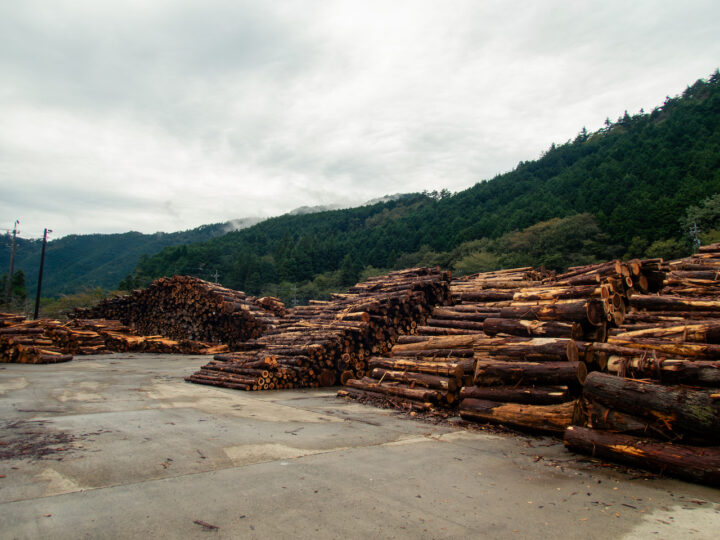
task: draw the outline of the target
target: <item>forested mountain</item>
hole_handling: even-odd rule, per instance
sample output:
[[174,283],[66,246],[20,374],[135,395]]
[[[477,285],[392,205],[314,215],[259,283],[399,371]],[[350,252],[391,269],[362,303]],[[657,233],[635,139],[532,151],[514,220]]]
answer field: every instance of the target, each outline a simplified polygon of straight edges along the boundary
[[[42,291],[44,296],[53,296],[65,293],[72,293],[84,287],[101,287],[107,289],[115,288],[122,279],[135,268],[141,256],[157,253],[164,247],[202,241],[224,234],[230,230],[247,224],[231,222],[203,226],[183,232],[146,234],[139,233],[72,235],[49,241],[46,250],[46,257]],[[18,238],[16,245],[15,269],[24,271],[29,293],[34,294],[37,284],[37,277],[41,253],[42,241]],[[0,260],[8,261],[10,257],[11,235],[0,236]],[[253,219],[249,224],[256,223],[258,219]]]
[[717,71],[707,80],[700,80],[649,113],[627,114],[592,134],[583,128],[574,140],[552,147],[537,161],[521,162],[514,170],[452,195],[446,192],[407,196],[393,201],[351,209],[271,219],[249,228],[201,243],[165,249],[159,254],[140,261],[134,284],[162,275],[191,273],[201,264],[218,271],[222,284],[255,293],[295,294],[303,288],[303,300],[321,293],[324,285],[349,284],[364,268],[393,268],[421,263],[439,263],[466,272],[517,264],[542,264],[555,269],[608,257],[654,255],[676,256],[690,250],[690,237],[680,224],[688,211],[704,211],[703,200],[720,192],[720,75]]

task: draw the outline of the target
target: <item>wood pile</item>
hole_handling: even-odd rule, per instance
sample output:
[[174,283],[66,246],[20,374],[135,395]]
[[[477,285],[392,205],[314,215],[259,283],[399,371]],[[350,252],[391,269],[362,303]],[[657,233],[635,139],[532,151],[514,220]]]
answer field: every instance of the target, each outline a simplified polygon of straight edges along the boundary
[[11,326],[25,321],[25,316],[17,314],[0,312],[0,329],[7,326]]
[[467,420],[500,423],[561,435],[572,420],[574,400],[582,389],[577,375],[584,377],[606,353],[599,353],[594,344],[604,344],[609,329],[624,321],[630,296],[637,290],[649,291],[663,281],[650,274],[660,269],[661,260],[623,262],[617,261],[572,268],[564,274],[554,275],[528,267],[477,274],[453,281],[451,287],[452,305],[434,307],[426,322],[412,330],[412,335],[402,337],[388,355],[373,357],[367,362],[372,371],[362,381],[350,380],[339,394],[371,400],[385,396],[385,401],[400,408],[420,410],[453,409],[459,405],[460,414]]
[[474,386],[464,388],[461,392],[460,414],[468,420],[487,421],[561,435],[572,422],[575,398],[580,394],[581,384],[590,371],[606,369],[608,355],[614,348],[606,343],[609,331],[624,323],[632,299],[638,291],[645,293],[658,290],[663,284],[662,261],[658,259],[625,262],[613,261],[571,268],[566,273],[543,278],[541,282],[514,291],[511,299],[494,303],[500,315],[484,319],[483,330],[487,336],[508,336],[504,342],[488,342],[481,347],[476,346]]
[[108,351],[117,352],[135,352],[177,354],[191,354],[206,355],[222,353],[229,351],[227,345],[221,345],[185,339],[175,340],[160,335],[152,336],[139,336],[129,327],[116,320],[94,319],[74,319],[66,325],[76,335],[80,333],[97,336],[104,346],[104,351],[81,352],[77,354],[91,354]]
[[45,319],[26,321],[24,317],[0,313],[0,362],[27,363],[52,363],[68,361],[75,355],[88,355],[112,352],[146,352],[176,354],[216,354],[228,351],[227,346],[188,340],[172,340],[162,336],[139,336],[119,321],[99,319],[92,320],[76,319],[64,323],[57,320]]
[[53,341],[50,330],[61,326],[61,322],[44,319],[33,321],[25,321],[24,317],[5,314],[0,314],[1,325],[0,326],[0,362],[25,363],[31,364],[64,362],[73,359],[72,354],[67,353]]
[[720,384],[720,303],[717,296],[720,286],[720,244],[702,247],[699,253],[688,258],[663,264],[653,277],[661,284],[657,294],[635,294],[630,296],[628,312],[622,325],[609,331],[608,343],[602,345],[605,355],[602,373],[590,373],[585,380],[582,399],[576,409],[576,422],[579,426],[568,430],[565,435],[566,444],[571,450],[600,456],[698,482],[720,485]]
[[74,317],[86,319],[115,319],[131,327],[138,334],[148,336],[160,335],[177,340],[187,339],[215,343],[225,343],[232,348],[249,339],[255,338],[278,325],[284,310],[282,302],[273,298],[265,298],[262,303],[255,298],[222,286],[189,276],[175,276],[171,278],[160,278],[145,289],[133,291],[131,294],[104,300],[94,307],[75,310]]
[[650,379],[665,383],[720,387],[720,376],[717,361],[720,357],[720,301],[717,294],[720,289],[720,243],[702,247],[699,254],[663,265],[665,272],[662,287],[657,294],[634,294],[629,299],[630,309],[623,324],[609,332],[604,370],[622,377]]
[[368,375],[362,378],[343,381],[345,387],[338,392],[339,396],[374,402],[379,401],[402,409],[426,411],[441,407],[448,407],[457,401],[460,389],[472,374],[474,365],[473,350],[476,335],[414,335],[401,336],[388,354],[380,356],[373,356],[368,361]]
[[342,382],[347,386],[339,391],[338,395],[375,403],[380,402],[400,409],[425,411],[450,409],[457,406],[461,388],[473,382],[476,343],[487,337],[483,331],[483,321],[499,313],[497,304],[512,297],[512,288],[539,283],[543,275],[529,268],[522,268],[481,274],[453,281],[451,287],[452,305],[434,306],[424,323],[408,330],[408,335],[402,336],[388,354],[371,357],[368,362],[369,372],[362,380],[352,379]]
[[199,371],[186,379],[191,382],[248,390],[327,386],[354,381],[361,385],[370,368],[367,360],[371,355],[386,353],[400,335],[410,332],[426,320],[431,306],[449,302],[449,273],[427,268],[414,268],[372,278],[349,289],[348,293],[334,295],[330,301],[313,301],[307,306],[300,306],[290,311],[280,324],[262,336],[239,345],[235,352],[219,355]]
[[565,444],[572,451],[602,457],[696,482],[720,486],[720,389],[711,387],[665,385],[646,380],[636,380],[605,373],[595,372],[588,375],[583,388],[583,401],[579,402],[576,417],[577,426],[569,427],[565,433]]

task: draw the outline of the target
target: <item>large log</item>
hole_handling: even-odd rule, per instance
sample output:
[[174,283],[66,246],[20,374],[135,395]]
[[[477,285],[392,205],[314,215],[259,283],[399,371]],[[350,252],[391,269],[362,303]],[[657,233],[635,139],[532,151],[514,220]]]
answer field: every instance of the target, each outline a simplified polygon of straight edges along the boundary
[[592,297],[600,297],[602,293],[600,288],[595,284],[582,286],[560,286],[524,289],[515,293],[511,299],[519,302],[538,301],[546,300],[585,299]]
[[393,354],[402,353],[409,351],[436,349],[467,348],[472,348],[477,338],[473,335],[461,335],[457,336],[447,336],[431,337],[412,343],[397,344],[393,348]]
[[597,372],[588,373],[583,389],[583,395],[608,407],[643,418],[659,419],[670,429],[680,434],[685,433],[701,437],[710,441],[720,441],[720,400],[714,392],[683,387],[670,387],[647,382],[628,379]]
[[529,405],[513,403],[502,403],[479,399],[467,398],[460,402],[460,414],[463,419],[474,421],[497,423],[512,427],[527,429],[561,435],[572,422],[573,412],[573,403],[554,405]]
[[405,397],[401,398],[395,398],[386,394],[364,389],[363,390],[347,387],[345,387],[337,392],[338,397],[347,397],[355,399],[370,398],[390,403],[395,406],[402,408],[414,410],[427,411],[433,409],[433,403],[429,402],[423,402],[410,399]]
[[427,326],[441,327],[446,328],[461,329],[479,331],[483,331],[483,322],[470,321],[464,320],[455,320],[443,319],[429,318],[426,323]]
[[581,339],[583,335],[583,330],[581,325],[577,322],[569,323],[554,321],[544,321],[517,319],[487,318],[483,324],[483,331],[488,335],[493,336],[500,333],[519,336],[548,337],[556,337],[576,339]]
[[659,339],[635,338],[629,338],[627,339],[616,336],[612,336],[607,339],[609,344],[627,348],[650,351],[655,351],[662,354],[672,356],[689,357],[701,359],[714,359],[720,357],[720,345],[689,342],[679,342],[667,341]]
[[453,377],[446,377],[407,371],[390,370],[379,368],[374,368],[371,373],[371,377],[378,380],[397,381],[414,387],[418,386],[454,392],[458,389],[457,379]]
[[417,361],[408,359],[396,358],[387,358],[377,357],[369,359],[368,366],[371,369],[378,368],[382,369],[410,371],[417,373],[422,373],[446,377],[461,378],[464,372],[463,365],[453,362],[437,362]]
[[716,487],[720,486],[720,451],[715,448],[702,448],[666,443],[650,442],[637,437],[575,426],[569,426],[565,432],[564,437],[565,446],[570,450],[588,455],[602,457],[641,468]]
[[479,386],[544,385],[561,385],[576,384],[578,362],[544,362],[538,363],[530,362],[486,361],[478,360],[476,364],[474,379],[475,384]]
[[498,402],[510,402],[537,405],[543,405],[556,404],[566,402],[572,399],[567,387],[511,387],[507,386],[493,387],[468,386],[461,389],[460,394],[461,399],[469,398],[493,401]]
[[366,390],[377,393],[400,397],[406,397],[413,400],[423,402],[438,402],[442,397],[439,391],[428,389],[412,388],[408,386],[395,383],[381,383],[371,378],[366,377],[360,380],[354,379],[347,380],[345,385],[349,387],[361,390]]
[[500,312],[500,318],[530,319],[581,322],[588,322],[593,325],[602,325],[605,319],[605,312],[600,301],[593,299],[588,300],[570,301],[561,303],[534,305],[523,305],[519,306],[515,305],[502,308]]
[[517,338],[509,338],[505,341],[493,340],[487,350],[488,356],[509,359],[522,359],[528,361],[558,361],[567,360],[573,362],[578,361],[578,348],[573,340],[558,338],[533,338],[529,339]]
[[659,311],[680,311],[684,312],[691,311],[720,311],[720,301],[709,299],[696,299],[659,295],[661,296],[649,295],[633,295],[630,299],[630,307],[638,310]]
[[681,359],[658,358],[651,355],[636,357],[630,357],[613,355],[608,358],[607,365],[607,371],[620,376],[636,378],[647,378],[656,379],[667,384],[679,384],[720,388],[720,361],[701,361]]
[[706,321],[697,323],[668,326],[655,326],[642,329],[623,331],[615,333],[613,337],[620,339],[651,338],[681,338],[682,341],[688,341],[720,344],[720,322],[716,321]]

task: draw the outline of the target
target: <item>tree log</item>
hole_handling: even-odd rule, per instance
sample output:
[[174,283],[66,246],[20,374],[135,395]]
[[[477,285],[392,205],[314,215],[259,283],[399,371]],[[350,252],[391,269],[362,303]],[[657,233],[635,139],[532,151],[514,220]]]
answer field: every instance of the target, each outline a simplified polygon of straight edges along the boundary
[[393,397],[383,393],[375,392],[368,390],[362,390],[346,387],[338,391],[337,395],[340,397],[348,397],[356,399],[369,397],[370,398],[376,399],[410,409],[423,411],[427,411],[433,409],[433,404],[430,402],[423,402],[414,400],[407,398],[402,398],[398,404]]
[[627,348],[654,351],[665,355],[696,358],[701,359],[714,359],[720,357],[720,345],[716,344],[705,344],[689,342],[678,342],[666,341],[659,339],[650,339],[634,338],[626,339],[616,336],[612,336],[607,339],[609,344]]
[[634,436],[613,433],[575,426],[571,426],[565,431],[564,440],[565,446],[573,451],[593,456],[597,456],[624,463],[637,467],[716,487],[720,486],[720,451],[715,448],[702,448],[666,443],[650,442]]
[[440,400],[442,396],[440,392],[429,389],[412,388],[408,386],[397,383],[380,383],[374,379],[365,377],[361,380],[353,379],[346,381],[346,386],[362,390],[366,390],[382,394],[407,398],[422,402],[436,402]]
[[605,317],[605,313],[601,302],[597,300],[591,299],[552,304],[513,306],[502,308],[500,312],[500,318],[528,319],[582,322],[586,321],[593,325],[597,326],[604,323]]
[[684,359],[677,359],[659,358],[651,356],[629,357],[612,355],[608,358],[607,371],[623,377],[642,378],[652,378],[667,384],[679,384],[720,388],[720,361],[696,361]]
[[572,422],[573,404],[569,403],[554,405],[529,405],[513,403],[502,403],[480,399],[466,398],[460,402],[460,414],[463,419],[474,421],[497,423],[513,427],[545,432],[558,435],[562,434]]
[[720,441],[720,400],[714,398],[712,392],[681,387],[669,387],[652,383],[627,379],[597,372],[588,373],[583,389],[584,396],[605,406],[643,418],[659,419],[670,429],[680,434],[685,433],[697,436],[709,441]]
[[546,337],[555,337],[577,339],[581,339],[583,335],[583,330],[581,325],[575,322],[569,323],[554,321],[544,321],[516,319],[486,318],[483,324],[483,331],[488,335],[493,336],[500,333],[521,336]]
[[390,370],[379,368],[374,368],[370,375],[374,379],[386,381],[395,381],[403,383],[413,387],[419,386],[429,388],[453,392],[457,391],[458,387],[458,379],[454,377],[446,377],[407,371]]
[[463,366],[457,363],[424,362],[405,359],[376,357],[369,360],[368,365],[370,369],[378,368],[399,371],[411,371],[417,373],[422,373],[446,377],[451,377],[457,379],[462,377],[464,372]]
[[490,387],[469,386],[461,388],[460,395],[461,399],[469,398],[493,401],[498,402],[511,402],[524,404],[543,405],[556,404],[566,402],[571,400],[570,394],[567,387],[511,387],[507,386],[497,387]]
[[435,349],[468,348],[472,348],[476,340],[475,335],[460,335],[458,336],[448,336],[430,337],[426,339],[412,343],[398,344],[393,347],[393,353],[402,353],[408,351]]
[[691,311],[720,311],[720,301],[707,299],[696,299],[680,297],[648,295],[633,295],[630,299],[630,307],[638,310],[657,311],[680,311],[684,312]]
[[474,381],[477,386],[498,386],[527,385],[576,385],[577,362],[544,362],[540,363],[526,362],[507,362],[501,361],[493,362],[477,360]]

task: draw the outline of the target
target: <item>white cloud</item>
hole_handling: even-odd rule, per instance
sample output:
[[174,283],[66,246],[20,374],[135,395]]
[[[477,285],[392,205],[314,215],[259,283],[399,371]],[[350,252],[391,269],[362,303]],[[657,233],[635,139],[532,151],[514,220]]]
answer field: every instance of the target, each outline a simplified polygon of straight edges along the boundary
[[98,2],[27,2],[0,4],[0,210],[8,223],[20,217],[26,231],[37,234],[46,225],[61,234],[89,232],[176,230],[239,217],[275,215],[303,205],[358,203],[384,194],[446,187],[457,191],[536,157],[552,143],[571,139],[583,125],[596,130],[605,118],[651,108],[716,68],[720,50],[714,27],[720,8],[710,1],[669,2],[465,1],[334,2],[140,1],[116,5]]

